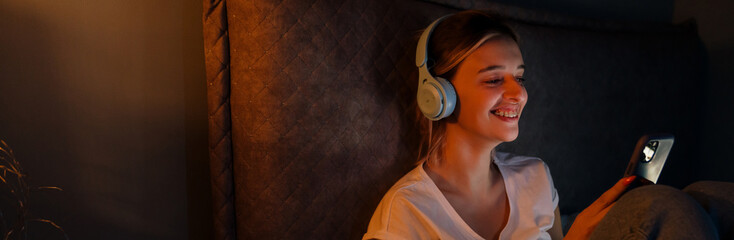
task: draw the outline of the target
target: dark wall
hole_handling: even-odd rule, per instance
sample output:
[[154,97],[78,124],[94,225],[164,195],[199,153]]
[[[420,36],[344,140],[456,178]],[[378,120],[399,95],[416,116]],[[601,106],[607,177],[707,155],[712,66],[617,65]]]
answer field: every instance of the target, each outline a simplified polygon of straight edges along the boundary
[[538,0],[496,0],[495,2],[527,8],[534,9],[538,9],[563,14],[592,19],[623,21],[639,21],[658,22],[669,23],[673,12],[673,0],[645,0],[643,1],[633,0],[554,0],[550,1]]
[[674,21],[677,22],[692,18],[697,21],[699,33],[708,51],[709,69],[709,76],[703,76],[698,79],[692,79],[690,84],[704,84],[706,91],[706,105],[690,111],[699,114],[703,121],[703,131],[701,132],[702,150],[700,154],[700,159],[696,159],[701,166],[699,175],[701,179],[712,180],[734,181],[734,174],[731,173],[734,168],[731,151],[734,140],[734,23],[731,18],[734,14],[734,2],[727,0],[677,0],[675,4]]
[[[206,138],[206,105],[200,1],[140,0],[82,1],[5,0],[0,2],[0,137],[10,144],[27,173],[30,184],[60,186],[64,192],[33,192],[30,207],[33,215],[54,220],[65,229],[71,239],[205,239],[210,236],[211,224]],[[43,225],[31,225],[32,239],[60,239],[58,234]]]

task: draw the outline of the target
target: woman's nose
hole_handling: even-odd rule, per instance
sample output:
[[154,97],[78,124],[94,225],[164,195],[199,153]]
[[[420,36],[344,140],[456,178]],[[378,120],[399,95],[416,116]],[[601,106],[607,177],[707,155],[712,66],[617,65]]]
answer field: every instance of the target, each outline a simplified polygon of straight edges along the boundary
[[506,77],[505,75],[505,80],[503,86],[504,90],[503,97],[507,99],[510,99],[516,101],[520,101],[524,100],[525,96],[524,92],[524,88],[521,84],[515,77],[511,75],[507,75]]

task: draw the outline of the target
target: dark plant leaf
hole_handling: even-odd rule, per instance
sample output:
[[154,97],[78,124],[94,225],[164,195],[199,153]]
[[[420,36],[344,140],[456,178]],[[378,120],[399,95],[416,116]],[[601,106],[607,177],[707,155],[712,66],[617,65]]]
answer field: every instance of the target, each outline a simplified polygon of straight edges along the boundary
[[63,228],[59,226],[59,225],[52,221],[51,220],[38,218],[39,219],[32,219],[28,221],[31,221],[47,223],[51,225],[63,233],[65,238],[66,239],[68,240],[69,239],[66,233]]

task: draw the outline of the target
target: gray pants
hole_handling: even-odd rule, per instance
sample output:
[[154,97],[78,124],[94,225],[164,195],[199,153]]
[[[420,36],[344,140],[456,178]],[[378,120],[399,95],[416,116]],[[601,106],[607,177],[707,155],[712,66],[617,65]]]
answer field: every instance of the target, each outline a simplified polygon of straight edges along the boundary
[[692,184],[681,191],[671,187],[662,185],[650,185],[631,190],[623,195],[599,224],[593,233],[590,239],[730,239],[734,239],[734,183],[705,181]]

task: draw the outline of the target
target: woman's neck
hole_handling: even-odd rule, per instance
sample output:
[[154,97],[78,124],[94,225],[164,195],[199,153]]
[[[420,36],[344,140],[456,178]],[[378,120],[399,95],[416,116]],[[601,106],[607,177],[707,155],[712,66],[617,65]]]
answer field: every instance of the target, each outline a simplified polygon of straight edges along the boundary
[[492,154],[493,150],[500,142],[491,142],[469,133],[462,131],[446,131],[446,144],[443,150],[443,157],[438,161],[428,161],[436,164],[428,164],[428,170],[441,189],[453,193],[464,195],[482,195],[488,192],[493,182],[499,174],[497,170],[492,170]]

